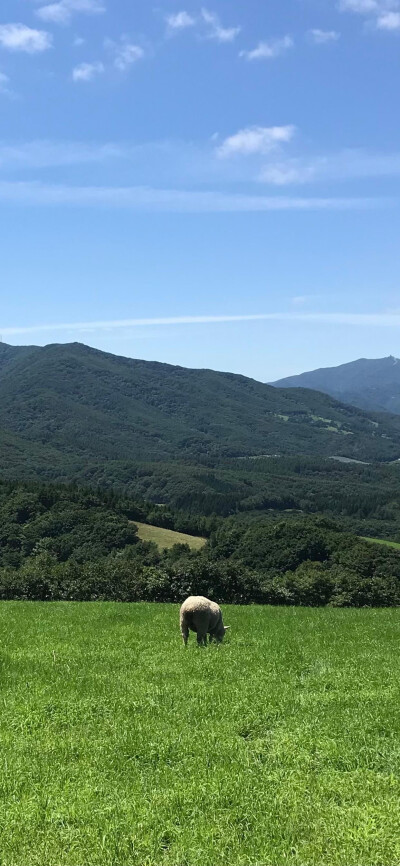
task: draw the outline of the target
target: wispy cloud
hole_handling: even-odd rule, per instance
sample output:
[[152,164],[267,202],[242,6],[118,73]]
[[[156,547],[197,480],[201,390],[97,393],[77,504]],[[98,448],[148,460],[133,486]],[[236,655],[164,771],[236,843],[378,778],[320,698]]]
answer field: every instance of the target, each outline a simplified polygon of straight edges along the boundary
[[379,16],[378,17],[376,23],[377,28],[381,30],[392,31],[400,31],[400,12],[396,12],[387,12]]
[[265,127],[251,127],[243,129],[231,136],[225,139],[217,149],[217,155],[221,158],[225,158],[238,155],[243,155],[266,154],[281,144],[289,142],[293,137],[295,132],[295,128],[292,124],[287,126]]
[[73,68],[72,75],[73,82],[79,83],[83,82],[85,83],[90,82],[97,77],[105,72],[104,64],[99,61],[90,63],[85,61]]
[[61,3],[45,5],[36,11],[37,16],[47,23],[65,24],[69,22],[71,14],[65,5]]
[[144,58],[145,54],[144,49],[137,45],[127,43],[119,47],[116,52],[116,56],[114,62],[115,67],[121,71],[124,71],[135,63]]
[[340,33],[334,30],[324,30],[315,28],[308,31],[308,34],[311,41],[318,45],[329,44],[338,41],[340,37]]
[[[296,127],[289,125],[273,127],[248,127],[224,139],[217,137],[202,143],[168,140],[140,143],[121,141],[100,142],[36,140],[25,142],[0,141],[0,172],[3,176],[54,167],[89,165],[98,166],[97,175],[103,189],[105,176],[110,186],[116,177],[121,184],[121,174],[125,173],[129,183],[159,187],[212,188],[224,185],[261,182],[280,187],[373,178],[400,178],[400,152],[376,152],[359,149],[349,149],[330,153],[307,156],[286,155],[288,146],[292,154],[295,146]],[[2,86],[9,87],[6,79]]]
[[315,181],[317,177],[318,168],[313,161],[308,162],[294,158],[274,163],[270,163],[264,166],[260,174],[260,181],[269,184],[276,186],[284,186],[306,184],[304,183]]
[[362,15],[379,14],[398,8],[399,4],[398,0],[339,0],[339,7],[340,11],[347,11]]
[[10,80],[8,76],[4,73],[0,72],[0,95],[9,96],[11,96],[11,91],[9,86]]
[[165,20],[167,25],[168,31],[172,32],[181,31],[195,26],[197,22],[195,18],[186,11],[183,10],[175,14],[171,14],[166,16]]
[[0,201],[27,206],[62,206],[129,209],[141,212],[212,213],[243,213],[247,212],[310,211],[350,210],[386,206],[393,203],[392,200],[374,198],[340,197],[299,197],[250,195],[220,192],[142,187],[118,187],[53,185],[37,182],[5,182],[0,182]]
[[20,23],[10,23],[0,25],[0,46],[11,51],[19,51],[33,54],[42,52],[52,47],[52,38],[51,34],[45,31],[34,29]]
[[328,313],[274,312],[236,315],[199,315],[151,318],[132,318],[128,319],[61,323],[42,323],[26,326],[12,326],[0,327],[1,334],[5,337],[10,337],[31,334],[51,332],[69,332],[98,331],[139,327],[152,327],[159,326],[164,327],[182,325],[182,326],[265,321],[276,322],[289,322],[296,321],[301,323],[357,326],[364,327],[400,327],[400,314],[376,313],[365,314],[336,312]]
[[258,61],[274,59],[281,56],[294,47],[294,41],[292,37],[287,34],[285,37],[269,41],[261,41],[254,49],[248,50],[242,50],[239,55],[248,61]]
[[339,0],[339,9],[343,12],[351,12],[361,15],[366,16],[372,26],[379,30],[390,32],[395,32],[400,31],[400,0]]
[[105,40],[105,47],[110,51],[113,56],[113,66],[121,72],[124,72],[134,64],[141,60],[145,57],[145,52],[143,48],[137,44],[131,43],[128,39],[124,37],[118,42],[108,39]]
[[220,43],[229,43],[233,42],[241,31],[241,26],[227,27],[222,25],[219,17],[216,13],[205,8],[202,8],[199,15],[195,16],[184,10],[174,14],[170,14],[165,17],[167,28],[167,35],[169,35],[196,27],[205,31],[205,37],[216,41]]
[[203,20],[209,28],[208,37],[222,43],[233,42],[241,31],[241,26],[231,27],[223,27],[217,14],[202,7],[201,13]]
[[344,12],[348,11],[364,15],[368,14],[373,13],[378,10],[380,4],[378,0],[339,0],[339,5],[338,3],[339,10]]
[[105,7],[100,0],[59,0],[59,2],[52,3],[40,6],[36,13],[43,21],[59,24],[68,24],[75,13],[96,14],[100,14],[105,12]]
[[294,307],[300,307],[306,304],[309,299],[310,296],[295,296],[291,298],[291,302]]
[[265,165],[261,171],[260,180],[278,186],[299,185],[309,183],[368,178],[400,177],[400,153],[371,153],[357,149],[349,149],[336,153],[308,158],[292,158]]
[[[78,142],[37,140],[29,142],[12,144],[0,142],[0,169],[6,170],[47,168],[59,166],[82,165],[86,163],[102,163],[106,161],[117,160],[128,157],[133,151],[125,146],[113,143],[97,144],[86,142]],[[9,81],[4,75],[6,87]]]

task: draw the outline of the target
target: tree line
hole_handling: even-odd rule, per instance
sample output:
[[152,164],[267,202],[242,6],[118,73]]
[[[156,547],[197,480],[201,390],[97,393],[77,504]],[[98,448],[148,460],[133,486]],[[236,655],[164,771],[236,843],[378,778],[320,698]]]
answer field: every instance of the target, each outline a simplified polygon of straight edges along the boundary
[[58,485],[7,483],[0,483],[0,599],[153,601],[180,602],[188,594],[202,594],[224,603],[262,603],[288,605],[391,606],[400,604],[400,553],[393,549],[362,541],[334,520],[319,516],[292,515],[273,520],[262,514],[238,515],[222,520],[216,517],[195,518],[196,527],[209,537],[202,551],[193,552],[185,545],[177,545],[169,551],[160,551],[154,544],[140,541],[134,520],[151,522],[157,518],[171,528],[190,527],[193,515],[162,509],[115,494]]

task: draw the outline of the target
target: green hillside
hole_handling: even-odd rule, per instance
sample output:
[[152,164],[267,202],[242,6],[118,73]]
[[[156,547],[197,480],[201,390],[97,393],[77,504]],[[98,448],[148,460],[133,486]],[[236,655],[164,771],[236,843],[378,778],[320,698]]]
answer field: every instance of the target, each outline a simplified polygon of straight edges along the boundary
[[[23,473],[24,477],[69,478],[88,481],[96,480],[99,471],[107,463],[110,477],[120,478],[122,463],[128,479],[140,461],[189,461],[208,464],[227,458],[280,454],[337,455],[368,461],[390,461],[400,457],[400,419],[394,416],[369,414],[339,403],[326,395],[306,390],[281,390],[238,375],[207,370],[196,370],[118,357],[78,344],[15,348],[0,344],[0,426],[6,446],[0,458],[0,472],[10,475]],[[118,462],[113,473],[111,464],[114,460]]]

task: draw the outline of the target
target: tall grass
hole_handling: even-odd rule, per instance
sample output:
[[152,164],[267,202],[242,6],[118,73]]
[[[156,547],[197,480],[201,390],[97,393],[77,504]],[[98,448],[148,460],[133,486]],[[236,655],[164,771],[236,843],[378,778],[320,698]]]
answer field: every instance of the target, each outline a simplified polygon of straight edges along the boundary
[[225,607],[223,616],[232,629],[224,645],[198,649],[192,639],[186,652],[180,642],[177,607],[157,605],[3,603],[0,607],[0,764],[0,861],[3,866],[233,866],[338,866],[395,866],[400,863],[400,762],[399,655],[400,612],[396,610],[327,610]]

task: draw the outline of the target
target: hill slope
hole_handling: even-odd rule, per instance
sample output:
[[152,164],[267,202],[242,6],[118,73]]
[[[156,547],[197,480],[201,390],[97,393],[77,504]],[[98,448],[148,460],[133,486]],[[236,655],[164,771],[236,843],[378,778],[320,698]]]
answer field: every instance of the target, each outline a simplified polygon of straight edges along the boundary
[[168,365],[118,357],[76,343],[72,344],[16,348],[0,344],[0,472],[6,476],[43,477],[61,480],[96,480],[100,467],[107,466],[108,480],[132,477],[133,468],[144,461],[189,462],[216,465],[224,458],[278,454],[340,455],[368,461],[390,461],[400,457],[400,419],[395,416],[367,414],[315,391],[277,389],[242,376],[205,370],[192,370]]
[[400,361],[392,356],[376,360],[362,359],[332,368],[322,368],[295,376],[284,378],[273,383],[276,388],[312,388],[328,394],[337,399],[365,410],[384,411],[400,414]]

